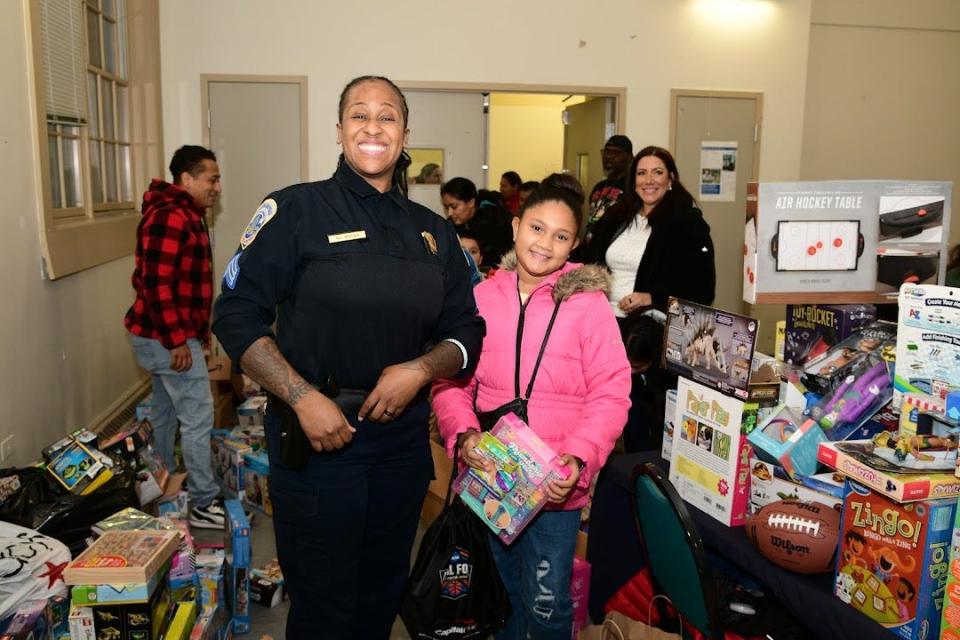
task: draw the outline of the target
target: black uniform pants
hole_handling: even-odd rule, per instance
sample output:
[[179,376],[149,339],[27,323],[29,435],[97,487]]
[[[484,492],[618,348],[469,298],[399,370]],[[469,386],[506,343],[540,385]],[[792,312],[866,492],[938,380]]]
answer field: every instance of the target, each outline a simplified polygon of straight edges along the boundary
[[417,529],[419,514],[433,470],[428,441],[428,402],[416,402],[392,423],[356,422],[355,416],[346,416],[357,430],[351,443],[339,451],[313,454],[302,473],[290,470],[279,459],[279,426],[276,416],[268,411],[266,422],[271,469],[269,484],[273,508],[278,556],[290,601],[285,637],[291,639],[388,640],[409,570],[411,549]]

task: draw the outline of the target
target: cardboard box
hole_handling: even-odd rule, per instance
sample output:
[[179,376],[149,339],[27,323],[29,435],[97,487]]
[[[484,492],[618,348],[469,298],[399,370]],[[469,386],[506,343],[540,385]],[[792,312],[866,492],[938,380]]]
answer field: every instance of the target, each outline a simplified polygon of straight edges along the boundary
[[952,192],[952,184],[948,182],[846,180],[814,182],[748,182],[744,235],[743,299],[752,304],[810,304],[890,302],[889,293],[909,276],[911,257],[899,266],[881,264],[877,258],[910,248],[939,254],[940,270],[945,264]]
[[943,604],[941,622],[941,638],[945,640],[960,640],[960,509],[955,510],[954,526],[951,540],[947,580],[944,590]]
[[753,420],[745,410],[745,403],[686,378],[679,378],[678,383],[674,433],[669,478],[682,498],[728,526],[738,526],[744,523],[749,501],[749,459],[751,448],[743,431],[744,420]]
[[675,419],[677,399],[677,389],[668,389],[665,394],[665,404],[663,428],[663,435],[661,451],[662,458],[667,461],[671,460],[673,440],[675,427]]
[[45,614],[47,625],[49,632],[49,640],[70,640],[69,618],[70,608],[70,599],[63,596],[52,596],[47,603]]
[[250,452],[250,447],[241,442],[232,439],[228,430],[214,430],[211,435],[211,453],[214,475],[220,483],[221,489],[225,497],[235,499],[239,498],[242,494],[244,477],[244,454]]
[[96,634],[96,638],[136,638],[140,640],[160,640],[167,614],[172,605],[165,579],[159,585],[148,603],[91,607]]
[[907,504],[897,503],[862,485],[847,480],[840,534],[840,547],[835,578],[835,593],[840,599],[888,629],[897,637],[906,640],[924,640],[938,636],[945,585],[947,581],[950,546],[957,501],[953,499],[924,501]]
[[250,526],[240,500],[226,500],[224,504],[227,515],[227,525],[225,535],[226,577],[227,601],[232,618],[232,628],[234,635],[250,632],[251,617],[249,608],[250,594],[249,586],[251,553],[250,540]]
[[960,305],[955,288],[933,285],[904,285],[899,292],[899,311],[897,327],[896,360],[897,364],[895,380],[894,398],[897,407],[901,405],[903,393],[919,391],[929,394],[945,403],[946,394],[960,382]]
[[71,606],[68,622],[71,640],[97,640],[93,616],[92,608],[86,607]]
[[819,305],[787,305],[786,310],[785,339],[783,360],[788,363],[800,366],[809,359],[819,356],[832,346],[846,338],[861,327],[876,319],[876,307],[870,304],[864,305],[838,305],[823,304]]
[[824,464],[844,474],[860,483],[897,502],[909,502],[922,500],[946,498],[956,498],[960,493],[960,479],[950,473],[925,473],[912,474],[898,473],[878,468],[885,461],[870,453],[874,450],[872,441],[863,440],[859,441],[833,442],[819,443],[818,460]]
[[832,474],[819,474],[813,477],[821,482],[832,484],[836,488],[833,494],[820,491],[790,480],[785,470],[777,465],[759,459],[751,456],[750,466],[751,470],[750,485],[750,513],[756,513],[763,507],[775,501],[790,499],[819,502],[840,511],[843,503],[842,496],[843,484],[832,479]]
[[244,454],[243,474],[244,502],[272,517],[272,503],[270,499],[268,486],[269,472],[269,461],[266,451],[249,452]]
[[817,459],[817,445],[827,439],[820,427],[813,421],[805,418],[797,412],[785,406],[781,406],[774,414],[769,417],[747,436],[759,458],[782,466],[791,477],[816,473],[818,464]]
[[45,615],[47,604],[45,600],[30,600],[22,603],[17,608],[3,633],[0,633],[0,640],[34,640],[40,638],[47,638],[47,621]]
[[244,427],[248,427],[263,426],[267,400],[266,395],[256,395],[247,398],[236,409],[239,421],[239,426]]
[[283,601],[284,592],[282,583],[262,576],[252,576],[250,582],[250,596],[252,601],[272,609]]

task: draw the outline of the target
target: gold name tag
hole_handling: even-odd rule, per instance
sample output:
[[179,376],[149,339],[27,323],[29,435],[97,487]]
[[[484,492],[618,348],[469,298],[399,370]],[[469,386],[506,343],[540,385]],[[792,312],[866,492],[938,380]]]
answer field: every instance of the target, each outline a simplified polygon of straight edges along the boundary
[[328,240],[331,244],[349,241],[366,239],[366,232],[362,229],[357,231],[328,235]]

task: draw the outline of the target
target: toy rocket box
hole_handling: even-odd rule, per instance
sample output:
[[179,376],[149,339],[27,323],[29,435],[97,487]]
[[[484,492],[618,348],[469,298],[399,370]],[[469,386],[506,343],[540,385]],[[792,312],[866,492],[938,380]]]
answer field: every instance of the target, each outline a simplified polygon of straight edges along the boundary
[[784,361],[798,366],[823,353],[831,346],[836,344],[876,318],[876,309],[874,305],[787,305],[784,350]]
[[923,501],[904,504],[895,502],[862,485],[848,480],[846,485],[835,580],[835,596],[890,630],[895,636],[904,640],[922,640],[938,637],[956,505],[956,499]]
[[751,449],[742,428],[744,423],[755,419],[746,408],[743,402],[686,378],[679,378],[669,478],[682,498],[728,526],[743,525],[749,502],[749,460]]
[[536,433],[513,413],[508,413],[497,422],[491,431],[483,433],[478,448],[481,454],[493,461],[496,467],[495,475],[468,467],[461,471],[453,484],[453,489],[461,498],[501,540],[508,544],[516,538],[527,524],[543,507],[547,501],[544,486],[547,482],[566,477],[567,471],[560,463],[556,453],[538,437]]

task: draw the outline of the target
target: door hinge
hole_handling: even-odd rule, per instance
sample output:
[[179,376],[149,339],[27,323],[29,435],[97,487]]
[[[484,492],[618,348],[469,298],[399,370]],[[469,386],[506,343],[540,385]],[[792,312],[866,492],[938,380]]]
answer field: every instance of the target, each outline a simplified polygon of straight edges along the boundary
[[754,131],[753,140],[755,143],[758,142],[759,136],[759,123],[755,123],[754,127]]
[[208,108],[207,113],[207,126],[208,130],[212,128],[212,119],[211,112]]

